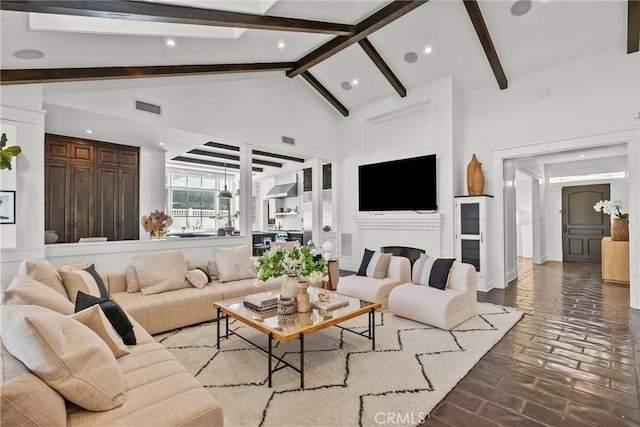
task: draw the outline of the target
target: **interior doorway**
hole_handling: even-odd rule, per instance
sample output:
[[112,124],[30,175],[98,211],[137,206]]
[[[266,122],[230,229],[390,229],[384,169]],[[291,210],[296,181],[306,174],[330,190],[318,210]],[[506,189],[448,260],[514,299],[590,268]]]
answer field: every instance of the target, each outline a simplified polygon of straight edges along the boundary
[[518,278],[533,269],[533,235],[533,209],[532,178],[516,169],[516,234],[517,272]]
[[609,217],[598,212],[593,209],[594,204],[601,200],[610,200],[610,184],[598,184],[564,187],[562,189],[562,250],[564,262],[601,263],[601,242],[603,237],[610,235]]

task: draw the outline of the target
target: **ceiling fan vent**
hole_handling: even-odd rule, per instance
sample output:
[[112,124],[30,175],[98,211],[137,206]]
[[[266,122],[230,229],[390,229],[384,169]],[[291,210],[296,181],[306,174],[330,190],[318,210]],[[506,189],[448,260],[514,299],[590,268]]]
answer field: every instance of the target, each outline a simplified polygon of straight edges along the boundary
[[291,145],[295,145],[295,138],[292,137],[282,136],[282,143],[288,144]]
[[162,106],[153,104],[142,101],[136,100],[135,102],[135,106],[136,110],[137,110],[158,115],[162,115]]

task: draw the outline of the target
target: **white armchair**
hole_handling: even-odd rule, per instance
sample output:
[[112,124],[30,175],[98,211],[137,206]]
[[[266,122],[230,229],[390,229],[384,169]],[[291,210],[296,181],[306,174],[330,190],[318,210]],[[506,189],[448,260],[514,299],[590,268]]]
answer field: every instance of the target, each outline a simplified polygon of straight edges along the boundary
[[475,315],[477,298],[476,289],[476,269],[470,264],[455,262],[451,268],[446,288],[442,290],[423,285],[419,285],[412,283],[405,283],[393,288],[389,295],[388,303],[389,309],[393,314],[443,329],[449,330]]
[[411,269],[409,259],[398,256],[391,256],[385,277],[386,278],[378,279],[370,277],[353,275],[339,278],[336,291],[341,294],[347,295],[371,302],[378,302],[382,304],[381,310],[387,310],[389,295],[393,288],[410,280],[411,276]]

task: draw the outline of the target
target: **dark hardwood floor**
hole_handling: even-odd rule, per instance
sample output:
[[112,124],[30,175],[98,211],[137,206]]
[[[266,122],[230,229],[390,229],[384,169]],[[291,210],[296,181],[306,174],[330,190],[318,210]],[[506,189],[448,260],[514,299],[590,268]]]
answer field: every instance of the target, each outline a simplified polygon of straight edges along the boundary
[[493,290],[487,293],[478,293],[478,300],[520,308],[525,314],[521,321],[490,351],[480,361],[431,413],[423,426],[640,426],[639,384],[640,372],[640,310],[629,309],[629,286],[606,284],[601,280],[600,265],[548,262],[543,265],[535,265],[505,290]]

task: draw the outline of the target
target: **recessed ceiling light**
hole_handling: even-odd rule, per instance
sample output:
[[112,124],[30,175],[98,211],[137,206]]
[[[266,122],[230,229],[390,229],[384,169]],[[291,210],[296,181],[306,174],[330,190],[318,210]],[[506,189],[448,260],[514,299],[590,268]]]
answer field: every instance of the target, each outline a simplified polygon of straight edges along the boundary
[[25,50],[20,50],[13,53],[14,57],[25,60],[33,60],[41,58],[44,56],[44,53],[40,51],[31,49],[23,49]]
[[158,142],[158,145],[163,146],[166,144],[163,142]]
[[346,81],[341,83],[341,88],[346,91],[348,91],[352,89],[352,84]]
[[355,85],[353,86],[358,85],[358,83],[359,83],[357,79],[353,79],[352,82],[352,84]]
[[404,56],[404,58],[405,62],[410,63],[415,63],[418,59],[418,55],[414,52],[407,52]]
[[173,47],[177,45],[176,44],[175,40],[171,39],[167,39],[166,41],[166,45],[169,46]]
[[583,154],[578,155],[579,158],[583,158],[586,156]]
[[532,4],[531,0],[518,0],[512,5],[511,10],[512,15],[517,16],[522,16],[529,12],[532,6]]
[[431,46],[427,46],[424,51],[425,51],[426,54],[430,54],[432,52],[432,48]]
[[279,41],[278,46],[279,49],[284,49],[285,47],[285,43],[283,41]]
[[86,129],[85,132],[89,134],[91,134],[94,132],[90,129]]
[[539,91],[538,95],[542,98],[547,97],[550,93],[550,89],[543,89]]

